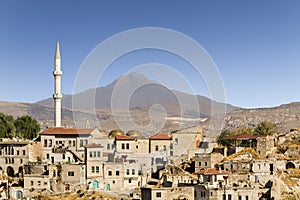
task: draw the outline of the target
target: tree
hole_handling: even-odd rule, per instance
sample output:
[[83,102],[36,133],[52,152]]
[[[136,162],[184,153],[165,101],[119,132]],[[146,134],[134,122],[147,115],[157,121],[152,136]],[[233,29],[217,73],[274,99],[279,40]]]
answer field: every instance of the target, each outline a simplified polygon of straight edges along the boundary
[[19,136],[25,138],[30,139],[35,139],[33,138],[37,137],[38,133],[40,130],[40,126],[37,121],[30,116],[26,115],[27,116],[22,116],[17,118],[14,123],[15,126]]
[[242,127],[244,128],[239,128],[234,130],[233,132],[232,130],[233,135],[242,134],[246,134],[253,135],[254,131],[252,128],[248,127]]
[[9,115],[5,115],[4,113],[0,113],[0,138],[10,137],[11,135],[15,133],[14,119],[13,117]]
[[258,135],[263,136],[272,135],[278,133],[277,127],[275,123],[268,121],[262,121],[261,123],[257,124],[257,125],[254,131],[254,135]]
[[233,135],[235,134],[231,131],[227,130],[223,130],[217,139],[217,142],[222,145],[225,146],[232,146],[234,141],[232,140],[230,140],[224,139],[229,136]]

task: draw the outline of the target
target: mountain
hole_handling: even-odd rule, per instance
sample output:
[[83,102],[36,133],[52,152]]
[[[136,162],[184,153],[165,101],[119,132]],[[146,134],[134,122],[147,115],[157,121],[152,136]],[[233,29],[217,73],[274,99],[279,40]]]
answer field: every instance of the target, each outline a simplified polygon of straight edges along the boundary
[[[91,104],[95,105],[95,109],[122,109],[133,108],[141,110],[148,110],[152,105],[157,104],[163,106],[169,116],[199,117],[200,116],[211,116],[211,107],[213,106],[217,114],[220,113],[225,106],[228,113],[238,108],[228,104],[219,103],[203,96],[197,95],[197,96],[174,90],[171,90],[164,86],[156,82],[149,80],[141,74],[133,73],[123,76],[106,86],[93,89],[90,89],[74,95],[64,95],[62,102],[62,107],[71,109],[72,107],[72,99],[77,103],[73,108],[81,110],[91,110]],[[53,102],[52,98],[49,98],[36,103],[44,106],[53,107]]]

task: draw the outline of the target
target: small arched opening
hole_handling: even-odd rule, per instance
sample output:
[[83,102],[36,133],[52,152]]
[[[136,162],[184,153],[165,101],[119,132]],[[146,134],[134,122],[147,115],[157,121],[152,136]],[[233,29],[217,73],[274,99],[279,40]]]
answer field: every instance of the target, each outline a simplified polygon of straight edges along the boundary
[[19,190],[16,192],[16,199],[23,199],[23,192]]
[[7,175],[11,177],[14,177],[15,173],[14,174],[14,169],[10,166],[8,166],[7,169]]
[[286,169],[295,168],[295,164],[292,162],[287,162],[286,165]]
[[69,184],[65,184],[65,191],[69,191],[70,189],[70,185]]

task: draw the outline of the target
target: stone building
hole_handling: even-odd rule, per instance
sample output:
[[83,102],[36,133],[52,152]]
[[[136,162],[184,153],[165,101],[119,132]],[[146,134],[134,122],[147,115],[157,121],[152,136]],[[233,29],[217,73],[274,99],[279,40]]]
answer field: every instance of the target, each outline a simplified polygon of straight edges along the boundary
[[174,188],[170,187],[155,188],[157,187],[147,188],[141,188],[142,196],[142,200],[163,199],[161,200],[170,199],[183,199],[190,200],[194,199],[194,187],[190,186],[191,187],[178,187]]
[[84,160],[84,146],[92,142],[94,137],[101,134],[98,129],[82,129],[68,128],[56,127],[54,128],[49,128],[45,130],[40,133],[42,152],[42,161],[53,164],[60,162],[71,162],[71,157],[65,155],[68,151],[71,155],[72,154],[75,162]]
[[23,165],[29,162],[36,162],[39,158],[39,153],[36,151],[39,150],[39,143],[35,141],[31,140],[27,140],[16,138],[11,139],[7,138],[1,138],[0,141],[0,165],[3,171],[4,170],[10,177],[16,176],[20,176],[23,172]]
[[173,156],[173,152],[174,148],[173,147],[172,138],[170,135],[166,134],[157,133],[149,138],[149,151],[151,155],[151,165],[152,169],[154,172],[160,169],[164,168],[164,167],[168,162],[168,158]]
[[92,143],[85,146],[86,151],[85,149],[86,154],[85,158],[86,170],[86,177],[89,189],[93,189],[96,190],[100,189],[104,189],[104,182],[103,178],[104,170],[103,165],[104,167],[104,162],[107,161],[107,157],[103,157],[103,146],[100,145],[95,143]]
[[51,189],[50,190],[49,171],[48,166],[47,164],[43,164],[31,163],[33,164],[28,164],[24,165],[24,196],[27,197],[32,197],[42,192],[46,193],[50,193]]
[[257,140],[256,151],[261,157],[265,158],[270,154],[274,153],[276,149],[275,146],[276,141],[275,136],[266,136],[264,137],[259,137],[255,140]]

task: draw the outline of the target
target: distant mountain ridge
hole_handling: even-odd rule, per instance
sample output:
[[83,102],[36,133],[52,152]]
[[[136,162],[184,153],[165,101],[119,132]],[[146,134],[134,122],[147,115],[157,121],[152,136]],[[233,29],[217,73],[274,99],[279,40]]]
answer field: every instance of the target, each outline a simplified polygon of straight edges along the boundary
[[[89,98],[95,98],[95,108],[97,109],[116,108],[111,105],[114,90],[116,87],[119,93],[117,101],[121,102],[128,101],[125,97],[128,97],[128,93],[133,92],[133,95],[129,98],[129,108],[137,108],[146,109],[150,107],[151,105],[156,104],[162,105],[168,112],[174,115],[179,116],[183,115],[188,117],[209,116],[211,115],[211,107],[213,106],[216,111],[220,110],[225,106],[228,113],[239,108],[228,104],[220,103],[203,96],[197,95],[197,96],[174,90],[171,90],[164,86],[148,79],[143,75],[135,73],[131,73],[123,76],[104,87],[100,87],[95,89],[91,89],[72,95],[67,94],[63,96],[62,105],[65,108],[72,108],[72,98],[76,98],[80,102],[82,107],[75,109],[85,109],[85,105],[89,104]],[[53,105],[53,98],[49,98],[35,103],[52,108]],[[121,106],[119,108],[124,109],[124,104],[121,105],[117,102],[114,106]],[[181,113],[183,108],[184,113]],[[198,111],[200,107],[200,111]]]

